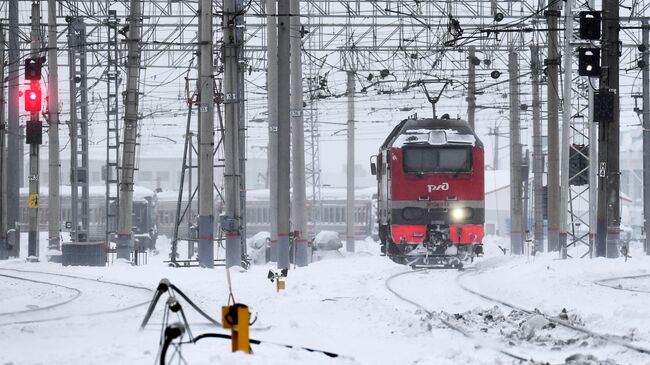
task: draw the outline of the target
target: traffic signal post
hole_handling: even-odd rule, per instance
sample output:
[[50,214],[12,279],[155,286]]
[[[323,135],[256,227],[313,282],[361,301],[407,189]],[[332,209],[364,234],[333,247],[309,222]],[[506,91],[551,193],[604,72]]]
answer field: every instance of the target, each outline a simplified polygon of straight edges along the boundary
[[26,143],[30,145],[29,162],[29,192],[27,205],[28,209],[29,224],[28,231],[28,261],[35,262],[39,262],[39,234],[38,225],[39,191],[39,149],[42,142],[42,125],[39,119],[39,115],[42,105],[42,94],[40,86],[42,59],[38,56],[39,48],[40,20],[40,7],[39,2],[33,2],[31,11],[32,19],[31,46],[32,58],[27,60],[25,64],[25,76],[26,80],[29,84],[29,89],[25,91],[25,110],[30,112],[30,117],[27,122],[26,135]]

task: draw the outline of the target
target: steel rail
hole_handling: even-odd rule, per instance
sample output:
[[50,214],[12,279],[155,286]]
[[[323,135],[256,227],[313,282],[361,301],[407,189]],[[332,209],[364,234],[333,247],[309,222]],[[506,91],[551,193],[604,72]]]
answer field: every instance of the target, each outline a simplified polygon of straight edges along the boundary
[[[93,312],[87,313],[53,317],[35,320],[29,320],[9,322],[0,323],[0,327],[14,325],[51,322],[65,319],[87,317],[112,314],[123,312],[149,304],[149,298],[147,300],[120,308]],[[124,287],[145,291],[149,293],[154,292],[150,288],[142,286],[131,284],[81,276],[67,274],[55,273],[45,271],[27,270],[4,268],[0,268],[0,271],[6,271],[54,276],[70,278],[74,279]]]
[[0,316],[11,316],[15,315],[47,310],[55,308],[60,307],[73,301],[81,297],[82,293],[81,291],[75,288],[62,285],[54,283],[37,280],[30,279],[11,275],[1,274],[0,273],[0,277],[10,278],[11,279],[25,281],[34,283],[47,285],[55,287],[62,288],[75,292],[75,295],[72,296],[63,301],[52,304],[47,306],[23,310],[8,312],[0,312]]
[[456,279],[456,281],[460,288],[469,293],[489,301],[503,305],[512,309],[518,310],[533,315],[540,315],[550,322],[587,335],[591,337],[598,338],[607,342],[618,345],[637,352],[650,355],[650,349],[640,346],[633,345],[630,342],[619,339],[614,335],[595,332],[588,329],[576,326],[571,324],[566,321],[562,320],[538,310],[530,310],[498,298],[493,297],[477,291],[466,286],[461,280],[463,277],[468,275],[467,272],[459,275]]

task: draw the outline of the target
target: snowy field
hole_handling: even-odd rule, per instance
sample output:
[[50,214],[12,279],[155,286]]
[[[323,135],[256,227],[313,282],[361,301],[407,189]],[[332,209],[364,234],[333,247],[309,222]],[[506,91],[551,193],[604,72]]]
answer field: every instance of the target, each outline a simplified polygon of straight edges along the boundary
[[[539,255],[535,258],[504,256],[496,246],[507,242],[493,239],[486,246],[486,255],[462,272],[451,270],[414,271],[380,256],[377,244],[369,240],[357,242],[357,253],[337,254],[307,267],[290,270],[286,290],[276,294],[275,286],[266,277],[270,266],[254,266],[246,272],[231,270],[233,293],[236,300],[249,306],[256,321],[251,328],[251,337],[266,342],[253,348],[254,354],[231,353],[228,340],[209,339],[183,346],[182,354],[188,364],[512,364],[532,363],[567,364],[650,364],[650,326],[650,259],[635,248],[630,259],[557,260],[554,255]],[[228,287],[225,269],[171,268],[164,265],[168,243],[161,239],[161,255],[151,256],[147,265],[135,267],[120,263],[101,268],[67,267],[49,263],[27,263],[19,259],[0,262],[0,364],[155,364],[163,312],[160,302],[146,330],[138,331],[152,293],[161,278],[168,278],[213,317],[219,318],[220,307],[228,302]],[[190,322],[193,335],[209,332],[228,333],[210,324],[181,300]],[[273,343],[313,348],[340,354],[337,359],[318,353],[286,348]],[[565,327],[558,323],[568,323],[581,331]],[[60,273],[68,276],[54,276],[45,273]]]

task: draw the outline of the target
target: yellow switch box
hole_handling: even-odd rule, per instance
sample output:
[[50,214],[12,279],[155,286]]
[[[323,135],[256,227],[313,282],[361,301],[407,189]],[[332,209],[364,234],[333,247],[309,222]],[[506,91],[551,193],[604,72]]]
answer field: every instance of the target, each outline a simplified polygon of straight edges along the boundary
[[250,344],[250,335],[249,330],[250,312],[247,306],[242,304],[235,304],[231,306],[222,306],[222,325],[224,329],[231,329],[232,349],[233,352],[240,351],[251,353]]

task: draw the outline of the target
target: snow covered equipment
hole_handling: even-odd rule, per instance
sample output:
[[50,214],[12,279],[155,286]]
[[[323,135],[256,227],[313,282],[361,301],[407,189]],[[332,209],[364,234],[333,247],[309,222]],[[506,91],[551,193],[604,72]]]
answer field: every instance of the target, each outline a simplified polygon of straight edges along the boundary
[[276,284],[276,292],[280,292],[278,291],[283,290],[286,288],[285,281],[284,279],[287,277],[288,273],[288,269],[284,268],[278,273],[271,270],[268,271],[267,277],[272,283],[275,282]]
[[247,353],[251,353],[249,328],[250,324],[250,312],[247,306],[243,304],[238,303],[231,305],[222,307],[222,325],[224,329],[231,329],[232,352],[242,351]]

